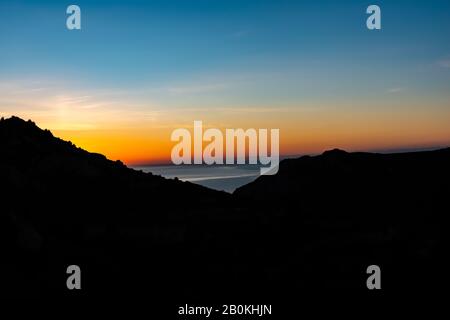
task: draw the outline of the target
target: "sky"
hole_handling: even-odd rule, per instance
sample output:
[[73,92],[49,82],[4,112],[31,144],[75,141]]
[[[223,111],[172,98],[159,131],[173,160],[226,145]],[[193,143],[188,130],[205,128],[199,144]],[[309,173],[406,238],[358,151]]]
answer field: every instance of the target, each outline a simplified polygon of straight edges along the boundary
[[[450,146],[450,2],[442,0],[416,1],[339,1],[233,0],[65,1],[0,1],[0,116],[15,115],[35,121],[40,127],[50,129],[54,134],[90,151],[106,154],[109,158],[131,164],[168,162],[174,142],[170,141],[170,133],[177,128],[192,128],[194,120],[202,120],[205,127],[224,128],[280,128],[280,152],[285,155],[318,153],[331,148],[340,148],[352,151],[371,151]],[[375,3],[381,8],[382,30],[368,30],[366,8]],[[66,9],[71,3],[81,7],[81,30],[68,30]]]

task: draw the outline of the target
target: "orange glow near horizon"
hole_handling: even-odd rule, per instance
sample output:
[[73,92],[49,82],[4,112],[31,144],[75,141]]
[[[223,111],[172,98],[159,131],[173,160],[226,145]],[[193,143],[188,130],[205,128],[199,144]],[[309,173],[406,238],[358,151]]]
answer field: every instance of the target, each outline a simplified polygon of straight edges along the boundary
[[[53,0],[37,6],[33,1],[1,1],[0,7],[10,18],[0,20],[0,30],[8,37],[1,37],[0,62],[0,117],[16,116],[36,123],[39,127],[88,151],[103,154],[111,160],[120,160],[129,165],[171,163],[171,149],[178,143],[171,141],[171,132],[180,128],[192,129],[194,121],[202,121],[203,128],[232,129],[279,129],[280,156],[312,155],[336,148],[348,151],[382,152],[450,147],[450,61],[448,5],[410,5],[406,17],[403,4],[389,5],[390,16],[389,27],[382,31],[368,31],[364,23],[364,8],[335,1],[323,6],[315,5],[316,1],[273,1],[249,1],[248,6],[231,0],[217,6],[216,1],[200,1],[198,6],[156,4],[152,1],[106,6],[84,4],[91,22],[81,31],[66,31],[60,4]],[[407,28],[410,17],[420,17],[420,33]]]
[[75,131],[55,130],[54,134],[62,139],[71,141],[76,145],[90,152],[100,153],[112,160],[119,160],[128,165],[149,164],[155,164],[166,163],[170,161],[170,157],[171,143],[169,139],[165,137],[163,133],[153,132],[118,132],[113,130],[85,131]]
[[[338,148],[348,151],[367,151],[405,149],[410,148],[444,147],[450,145],[450,131],[445,118],[439,119],[428,119],[421,114],[416,117],[402,120],[394,117],[384,118],[353,119],[354,123],[344,117],[330,117],[327,121],[323,120],[310,121],[306,118],[302,121],[291,119],[283,119],[283,126],[280,126],[280,155],[317,154],[329,149]],[[55,136],[71,141],[78,146],[89,151],[103,154],[112,160],[120,160],[129,165],[170,163],[171,148],[177,143],[170,141],[171,131],[179,127],[153,127],[150,123],[147,129],[143,124],[137,128],[122,129],[78,130],[53,130]],[[258,122],[256,128],[271,128],[270,121]],[[246,126],[240,120],[236,128],[248,129],[253,126]],[[192,124],[188,124],[184,127],[192,132]],[[217,127],[224,133],[225,127]]]
[[348,151],[371,151],[422,148],[445,147],[450,145],[450,110],[445,103],[436,102],[425,109],[419,102],[405,101],[397,104],[384,102],[360,103],[345,103],[285,106],[277,108],[273,107],[247,108],[243,107],[202,109],[171,109],[155,111],[131,111],[124,107],[118,107],[114,110],[104,107],[84,108],[75,102],[69,105],[61,103],[40,113],[27,111],[2,113],[5,117],[16,115],[26,120],[31,119],[41,128],[51,130],[55,136],[71,141],[76,145],[90,152],[100,153],[112,160],[120,160],[128,165],[171,163],[171,150],[176,143],[170,140],[171,132],[178,128],[186,128],[192,132],[193,120],[201,120],[204,128],[218,128],[224,133],[227,128],[280,129],[280,155],[290,155],[319,154],[326,150],[338,148]]

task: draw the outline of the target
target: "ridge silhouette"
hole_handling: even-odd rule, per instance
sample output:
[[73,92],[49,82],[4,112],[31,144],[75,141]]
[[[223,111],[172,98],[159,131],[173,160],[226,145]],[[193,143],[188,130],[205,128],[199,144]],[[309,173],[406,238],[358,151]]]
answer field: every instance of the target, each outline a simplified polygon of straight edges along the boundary
[[[40,129],[32,122],[14,117],[0,120],[0,193],[2,197],[0,213],[0,272],[6,276],[0,288],[0,295],[18,297],[74,295],[101,296],[156,296],[160,299],[190,299],[279,297],[290,293],[343,289],[366,292],[367,266],[374,264],[381,266],[383,289],[392,292],[439,288],[446,269],[448,200],[450,192],[450,149],[398,154],[351,153],[335,149],[318,156],[283,160],[277,175],[260,177],[253,182],[236,190],[232,195],[208,189],[191,183],[168,179],[127,168],[123,163],[106,159],[103,155],[88,152],[53,136],[50,131]],[[82,289],[79,293],[67,290],[65,269],[72,264],[80,265],[82,272]]]

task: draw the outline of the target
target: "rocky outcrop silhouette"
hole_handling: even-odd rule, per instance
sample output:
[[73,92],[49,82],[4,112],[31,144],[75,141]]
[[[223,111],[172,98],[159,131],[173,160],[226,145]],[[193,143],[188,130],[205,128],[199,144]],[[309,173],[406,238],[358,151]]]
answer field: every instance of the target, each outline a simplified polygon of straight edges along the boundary
[[[86,152],[70,143],[54,137],[49,131],[40,129],[32,122],[14,117],[0,120],[0,192],[2,196],[2,205],[0,211],[0,247],[3,254],[1,266],[3,274],[8,274],[7,284],[0,289],[4,295],[25,295],[40,292],[58,294],[58,289],[65,288],[65,265],[85,263],[89,273],[98,280],[85,290],[97,292],[108,292],[108,288],[115,287],[114,280],[109,284],[108,275],[114,279],[118,273],[130,278],[140,275],[136,268],[155,277],[152,287],[159,281],[176,281],[176,275],[169,278],[159,277],[159,271],[168,268],[188,270],[185,266],[179,265],[177,255],[181,258],[190,253],[182,247],[197,248],[203,237],[212,240],[221,233],[217,229],[226,228],[226,223],[219,224],[221,212],[223,217],[230,198],[229,194],[212,190],[191,183],[166,179],[162,177],[129,169],[119,161],[109,161],[103,155]],[[203,246],[207,252],[208,243]]]
[[[278,297],[295,292],[308,292],[334,289],[366,292],[366,268],[371,264],[379,265],[383,273],[383,291],[402,292],[421,289],[436,290],[446,270],[448,200],[450,191],[450,149],[399,154],[348,153],[340,150],[328,151],[319,156],[282,160],[277,176],[263,176],[230,194],[130,169],[119,161],[110,161],[101,155],[87,152],[40,129],[32,122],[14,117],[0,120],[0,249],[2,253],[0,271],[4,276],[0,291],[1,296],[15,297],[70,296],[150,296],[173,301],[212,299],[221,303],[220,298]],[[66,267],[72,264],[80,265],[83,276],[81,291],[71,291],[66,288]]]
[[298,278],[299,287],[365,288],[365,284],[360,281],[367,266],[374,264],[379,265],[384,272],[384,289],[393,291],[422,293],[442,286],[442,277],[447,267],[445,251],[448,251],[448,225],[450,186],[450,148],[434,151],[391,154],[359,153],[348,153],[338,149],[325,152],[317,157],[306,156],[296,159],[288,159],[281,162],[278,174],[273,176],[262,176],[253,182],[236,190],[233,196],[252,204],[253,210],[261,213],[270,221],[277,239],[280,257],[292,257],[292,266],[306,276]]

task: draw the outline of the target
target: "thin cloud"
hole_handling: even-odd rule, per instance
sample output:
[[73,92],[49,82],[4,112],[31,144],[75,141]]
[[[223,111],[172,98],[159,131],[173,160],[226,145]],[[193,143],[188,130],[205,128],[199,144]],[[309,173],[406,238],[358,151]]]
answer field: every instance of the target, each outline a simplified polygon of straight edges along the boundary
[[231,36],[234,38],[242,38],[247,37],[250,33],[250,31],[248,30],[241,30],[234,32]]
[[450,59],[446,59],[438,61],[438,65],[443,68],[450,68]]
[[388,89],[388,91],[386,92],[394,94],[395,93],[399,93],[404,91],[406,89],[401,87],[400,87],[396,87],[394,88]]
[[194,94],[212,92],[219,91],[224,89],[228,86],[224,84],[211,84],[209,85],[197,85],[187,86],[171,87],[167,89],[168,92],[174,94]]
[[0,82],[0,116],[8,116],[15,115],[27,119],[31,118],[45,127],[54,130],[87,130],[104,127],[108,127],[112,123],[132,126],[143,121],[154,122],[159,113],[153,111],[154,106],[147,101],[137,100],[131,95],[122,94],[118,96],[114,89],[100,91],[80,89],[75,90],[54,84],[44,88],[28,81],[20,82]]

